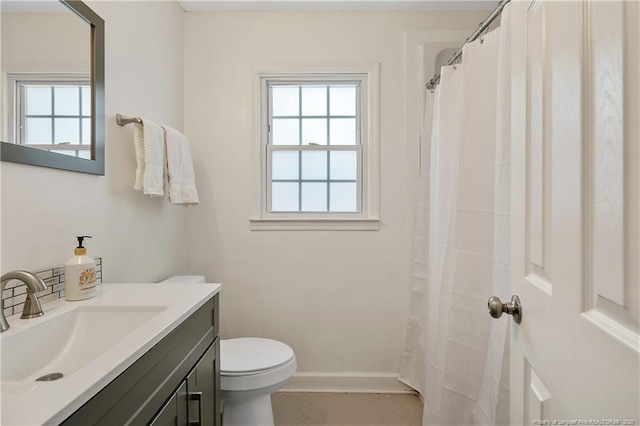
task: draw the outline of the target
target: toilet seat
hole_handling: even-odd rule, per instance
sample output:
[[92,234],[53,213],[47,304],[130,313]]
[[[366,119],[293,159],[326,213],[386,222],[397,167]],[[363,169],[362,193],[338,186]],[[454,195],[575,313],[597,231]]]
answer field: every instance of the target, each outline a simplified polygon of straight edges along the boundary
[[234,391],[238,392],[256,390],[274,386],[280,386],[292,377],[297,368],[294,352],[288,345],[274,340],[259,338],[239,338],[221,341],[221,388],[223,392]]
[[252,337],[250,338],[240,338],[221,340],[221,374],[226,375],[245,375],[256,374],[276,368],[289,362],[294,356],[293,350],[287,345],[281,342],[269,339]]

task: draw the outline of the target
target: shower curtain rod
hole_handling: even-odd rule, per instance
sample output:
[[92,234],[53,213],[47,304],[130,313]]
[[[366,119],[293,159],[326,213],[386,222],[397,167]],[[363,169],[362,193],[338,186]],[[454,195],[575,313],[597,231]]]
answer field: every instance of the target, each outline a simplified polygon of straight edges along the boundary
[[[501,13],[506,4],[510,2],[510,0],[501,0],[491,14],[481,23],[479,27],[470,37],[466,39],[463,45],[447,62],[446,66],[456,63],[462,55],[464,45],[473,41],[476,40]],[[427,89],[432,89],[440,82],[440,73],[434,75],[426,85]]]

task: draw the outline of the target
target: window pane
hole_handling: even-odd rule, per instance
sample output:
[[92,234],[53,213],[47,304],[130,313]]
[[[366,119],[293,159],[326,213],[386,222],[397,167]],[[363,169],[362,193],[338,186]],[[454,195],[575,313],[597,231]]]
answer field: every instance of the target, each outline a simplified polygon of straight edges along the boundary
[[339,119],[330,119],[330,145],[356,145],[356,118],[341,118]]
[[91,159],[91,154],[90,150],[79,150],[74,152],[77,152],[77,157],[87,159]]
[[353,151],[332,151],[330,155],[330,176],[332,180],[357,180],[357,153]]
[[327,86],[317,86],[315,87],[302,87],[302,116],[327,116]]
[[299,145],[300,141],[299,128],[299,119],[273,119],[272,140],[272,145]]
[[56,118],[54,121],[54,143],[63,143],[68,142],[72,144],[80,144],[80,120],[72,118]]
[[302,179],[327,179],[327,152],[323,151],[302,151]]
[[298,183],[280,182],[272,182],[272,211],[286,212],[289,211],[299,211],[299,202]]
[[272,180],[285,179],[298,179],[299,173],[299,151],[272,151]]
[[52,115],[51,106],[52,98],[51,87],[25,87],[26,93],[26,115]]
[[302,211],[309,212],[314,212],[327,211],[327,183],[314,183],[302,183]]
[[272,100],[273,116],[299,116],[299,86],[274,86],[272,89]]
[[86,86],[81,87],[82,103],[82,115],[86,116],[90,116],[91,114],[91,92],[90,87]]
[[49,118],[26,118],[25,139],[25,144],[52,144],[52,120]]
[[335,212],[357,212],[357,190],[356,183],[330,183],[330,211]]
[[302,119],[302,144],[307,145],[311,144],[326,145],[327,143],[327,119]]
[[[87,156],[91,153],[87,152],[84,154],[85,152],[86,151],[80,151],[80,153],[84,153],[79,155],[79,152],[76,150],[49,150],[49,152],[59,153],[59,154],[76,157],[91,159]],[[86,157],[83,155],[88,155],[86,156]]]
[[79,87],[54,87],[54,115],[79,115],[80,106],[79,91]]
[[356,116],[356,86],[339,86],[330,88],[330,115],[335,116]]
[[91,144],[91,119],[82,119],[82,133],[81,144]]

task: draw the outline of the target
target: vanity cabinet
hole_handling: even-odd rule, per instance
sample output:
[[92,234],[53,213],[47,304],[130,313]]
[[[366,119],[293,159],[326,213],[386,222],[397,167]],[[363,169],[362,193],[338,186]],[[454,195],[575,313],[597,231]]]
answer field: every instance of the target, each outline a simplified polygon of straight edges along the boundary
[[216,356],[215,351],[218,345],[212,345],[165,405],[150,423],[153,426],[175,425],[179,426],[194,425],[214,425],[216,417],[216,402],[219,397],[216,393],[214,377]]
[[215,295],[145,354],[62,423],[66,426],[106,425],[184,425],[221,426],[220,375],[220,354],[218,326],[218,295]]

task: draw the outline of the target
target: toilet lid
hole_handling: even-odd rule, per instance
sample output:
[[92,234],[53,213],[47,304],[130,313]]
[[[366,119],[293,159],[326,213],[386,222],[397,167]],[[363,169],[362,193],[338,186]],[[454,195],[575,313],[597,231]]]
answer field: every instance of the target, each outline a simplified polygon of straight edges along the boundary
[[281,342],[273,340],[261,338],[237,338],[231,339],[221,340],[220,352],[221,364],[221,371],[231,373],[256,372],[273,368],[281,365],[289,361],[294,355],[293,350],[287,345]]

